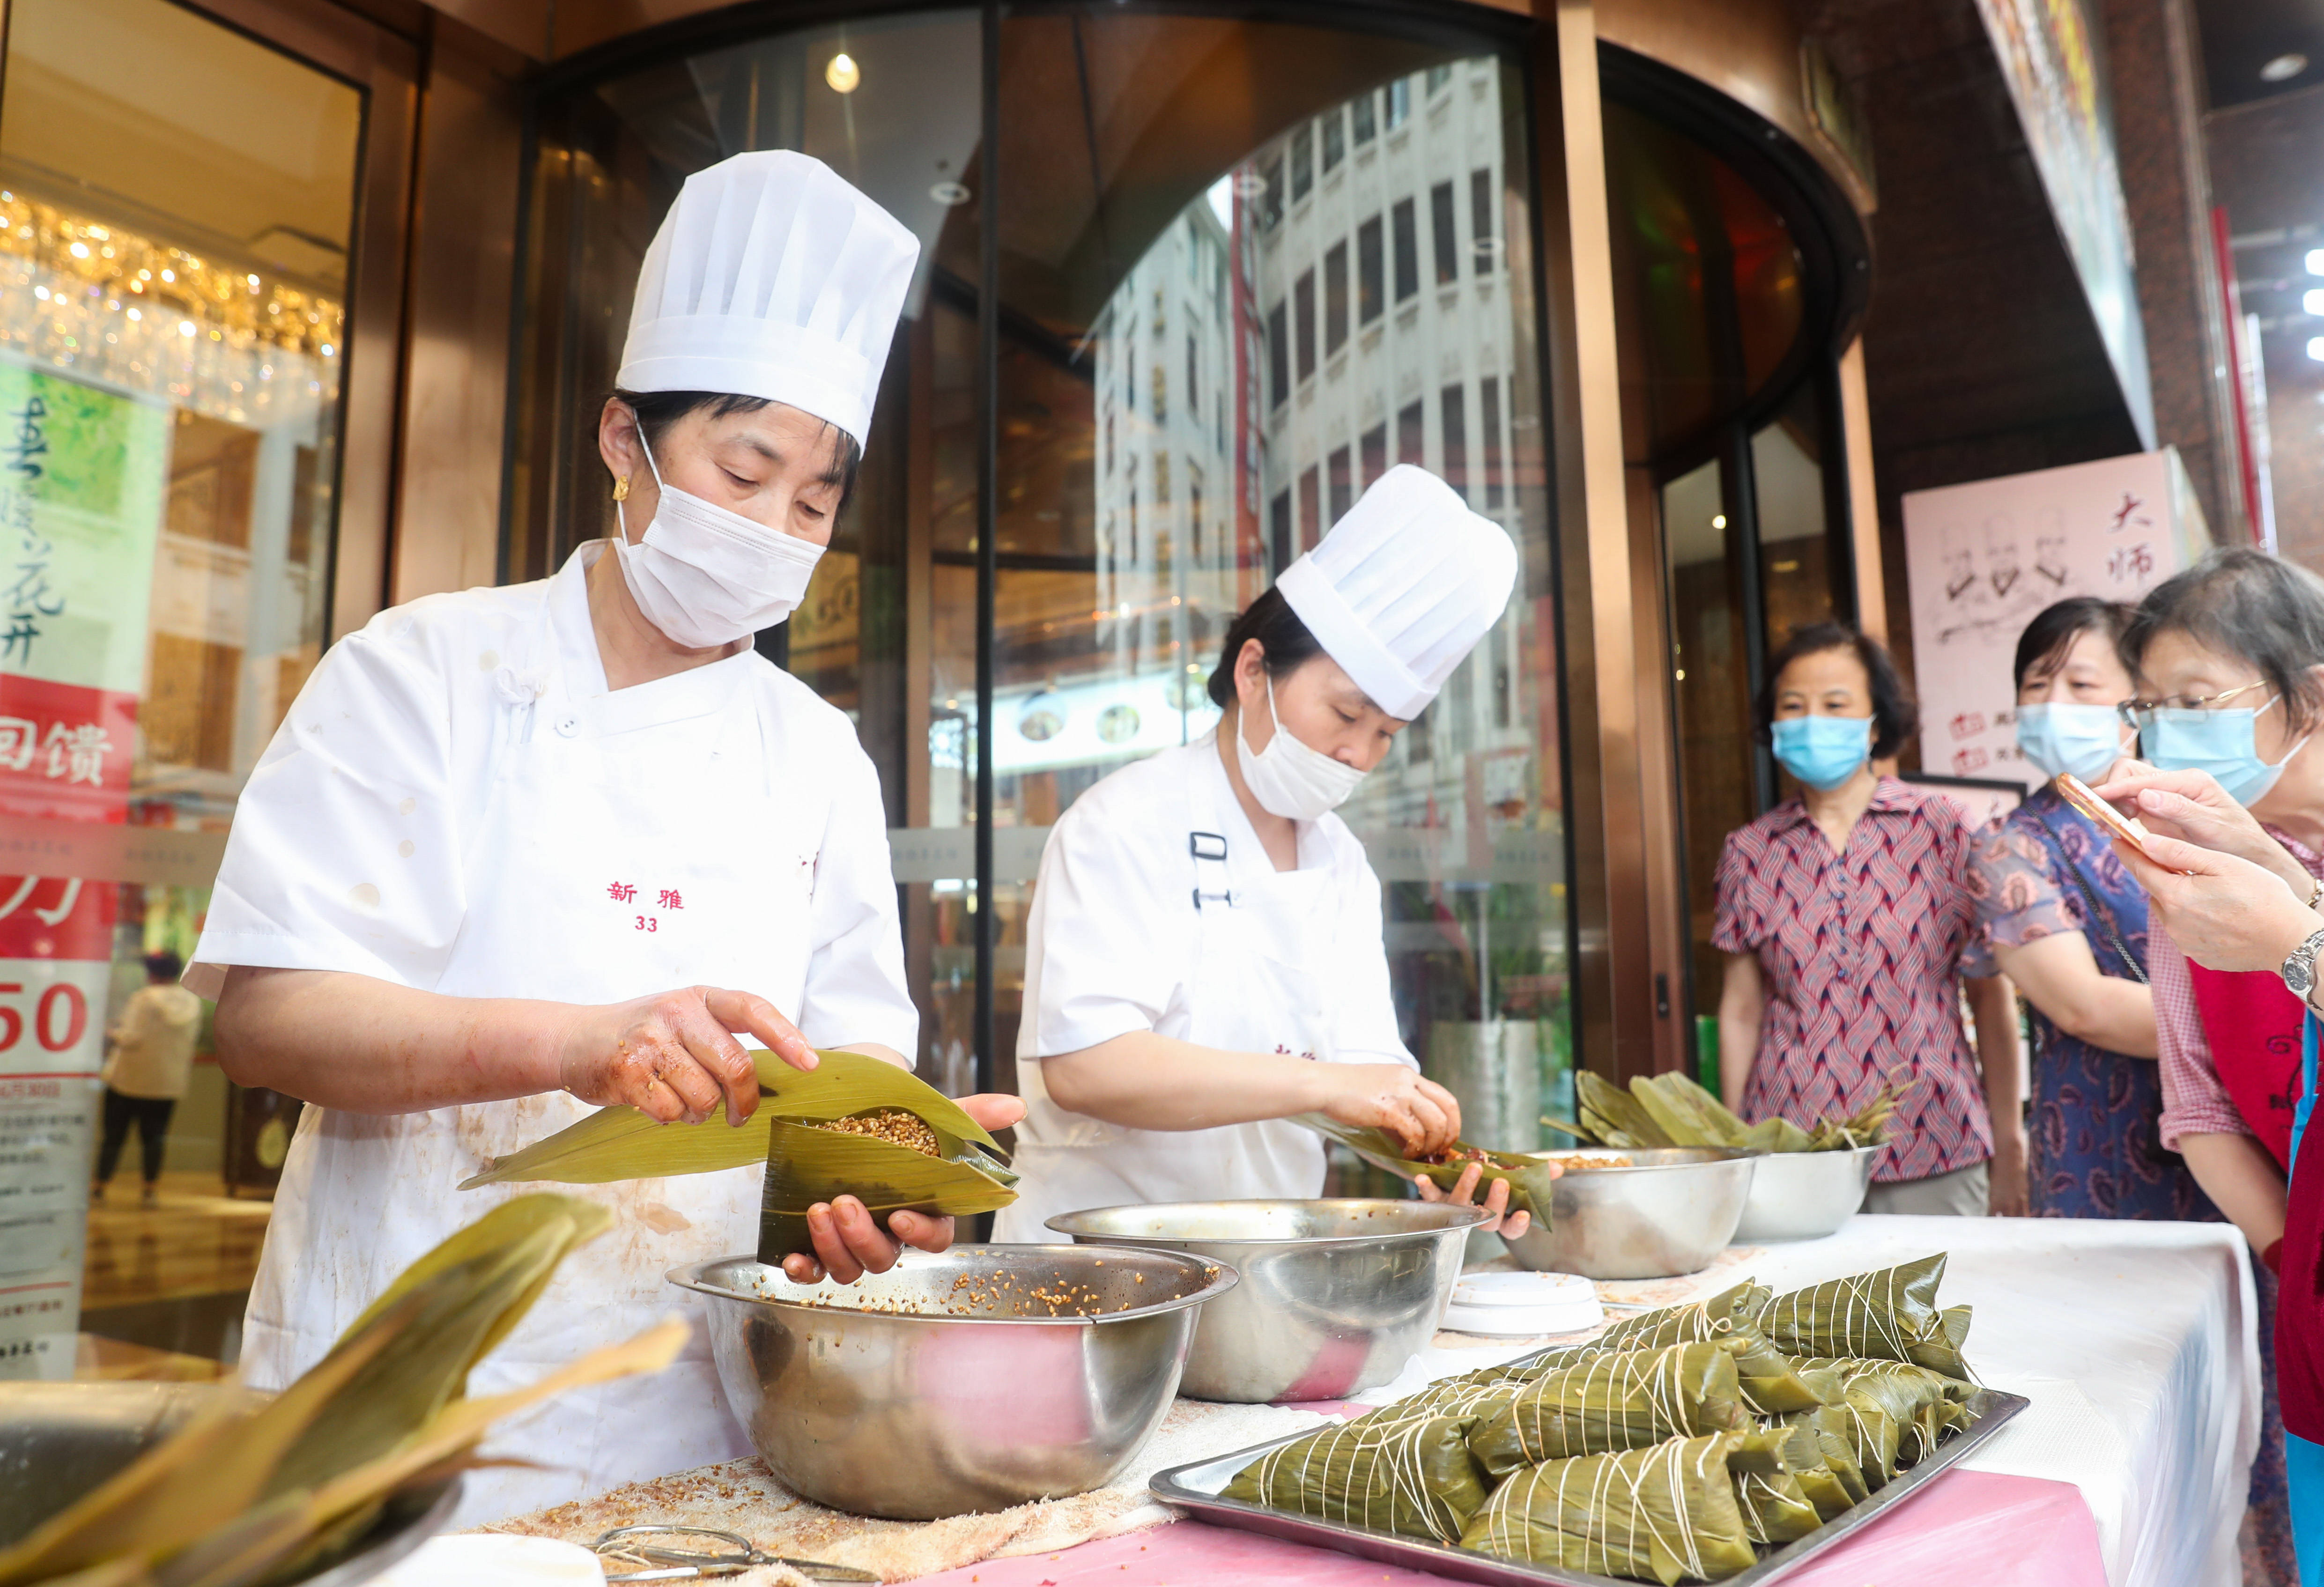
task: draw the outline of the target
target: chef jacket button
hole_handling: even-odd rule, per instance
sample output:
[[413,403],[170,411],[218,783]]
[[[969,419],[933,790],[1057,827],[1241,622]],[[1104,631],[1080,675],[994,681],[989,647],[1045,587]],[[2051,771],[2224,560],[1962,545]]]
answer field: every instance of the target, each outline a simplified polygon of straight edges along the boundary
[[577,716],[569,715],[558,719],[555,724],[557,732],[562,736],[570,737],[574,736],[578,733],[580,725]]

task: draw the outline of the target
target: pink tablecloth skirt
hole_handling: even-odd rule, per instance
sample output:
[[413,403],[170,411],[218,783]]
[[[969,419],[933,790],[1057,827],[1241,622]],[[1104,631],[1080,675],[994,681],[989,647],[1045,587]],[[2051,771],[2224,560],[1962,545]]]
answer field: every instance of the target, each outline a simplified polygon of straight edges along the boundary
[[[2095,1524],[2078,1490],[2067,1483],[1956,1470],[1934,1480],[1917,1497],[1786,1578],[1787,1587],[1952,1587],[1969,1580],[1983,1587],[2106,1587]],[[1057,1555],[1001,1560],[922,1579],[928,1587],[1425,1587],[1446,1579],[1190,1520],[1085,1545]]]

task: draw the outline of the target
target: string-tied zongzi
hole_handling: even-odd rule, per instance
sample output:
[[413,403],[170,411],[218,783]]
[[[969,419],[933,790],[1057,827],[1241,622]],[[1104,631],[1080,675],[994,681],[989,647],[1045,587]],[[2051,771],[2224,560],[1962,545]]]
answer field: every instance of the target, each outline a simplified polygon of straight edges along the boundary
[[1544,1462],[1509,1475],[1472,1518],[1460,1538],[1461,1546],[1536,1564],[1662,1583],[1722,1581],[1757,1563],[1728,1464],[1747,1436],[1740,1431],[1666,1441],[1640,1449]]
[[1222,1491],[1222,1497],[1325,1519],[1438,1542],[1453,1542],[1487,1496],[1486,1481],[1466,1446],[1475,1416],[1397,1414],[1393,1405],[1275,1449],[1239,1473]]
[[1590,1357],[1535,1380],[1471,1438],[1471,1451],[1488,1472],[1499,1476],[1541,1461],[1641,1447],[1670,1438],[1742,1428],[1748,1425],[1732,1354],[1716,1343],[1696,1342],[1655,1351],[1612,1352]]

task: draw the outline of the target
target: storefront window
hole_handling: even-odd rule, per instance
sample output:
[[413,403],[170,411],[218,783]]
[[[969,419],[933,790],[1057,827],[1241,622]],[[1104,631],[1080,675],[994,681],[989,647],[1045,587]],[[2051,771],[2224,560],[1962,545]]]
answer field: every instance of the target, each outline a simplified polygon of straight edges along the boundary
[[[986,904],[994,1082],[1010,1084],[1019,1010],[1025,908],[1048,826],[1094,781],[1133,759],[1201,738],[1218,719],[1204,688],[1228,623],[1388,466],[1409,460],[1440,471],[1519,542],[1525,575],[1508,614],[1347,813],[1390,888],[1389,941],[1407,1042],[1477,1100],[1477,1138],[1529,1145],[1543,1107],[1570,1093],[1562,764],[1531,267],[1522,244],[1529,182],[1517,69],[1487,47],[1111,8],[1005,18],[999,30],[998,189],[982,193],[978,16],[964,11],[807,31],[646,64],[544,104],[531,221],[511,570],[537,577],[612,519],[587,435],[612,374],[637,259],[684,175],[743,148],[796,147],[824,159],[920,232],[926,254],[882,385],[862,484],[800,615],[763,646],[853,715],[884,780],[927,1074],[955,1091],[973,1084],[978,913]],[[991,604],[980,612],[980,501],[988,473],[993,503]],[[991,780],[992,864],[979,877],[973,841],[981,773]],[[995,290],[998,339],[983,366],[976,317],[983,291]],[[997,450],[979,456],[980,390],[990,373]],[[990,707],[991,766],[977,765],[979,687]],[[979,229],[995,225],[998,281],[984,280]],[[842,93],[827,68],[844,51],[856,68]]]
[[[995,662],[995,823],[1041,829],[1104,773],[1158,748],[1199,740],[1219,719],[1205,687],[1231,620],[1394,463],[1436,470],[1518,541],[1525,573],[1510,611],[1343,811],[1388,887],[1388,943],[1404,1037],[1425,1067],[1462,1096],[1471,1138],[1514,1149],[1536,1144],[1545,1106],[1570,1107],[1564,841],[1531,293],[1508,247],[1527,194],[1518,78],[1500,58],[1375,38],[1353,68],[1322,30],[1103,12],[1010,20],[1002,28],[1001,317],[1014,344],[1076,350],[1071,363],[1013,361],[1002,366],[1001,646]],[[1058,465],[1091,484],[1087,514],[1007,482]],[[994,878],[1004,947],[1019,947],[1030,868]],[[1158,362],[1148,404],[1125,373],[1184,339],[1183,384],[1166,388]],[[1004,955],[995,992],[1004,1050],[1012,1046],[1020,973]],[[1280,87],[1222,106],[1202,90],[1228,59],[1238,80]],[[1411,115],[1433,69],[1451,72],[1461,87]],[[1422,254],[1463,261],[1420,291]],[[1039,541],[1047,560],[1018,565],[1012,549]],[[1440,228],[1423,250],[1421,216]]]
[[[209,894],[181,879],[211,874],[241,787],[321,650],[333,537],[347,265],[363,100],[359,90],[163,0],[16,0],[9,8],[0,152],[0,803],[16,855],[73,851],[106,856],[100,875],[0,875],[0,1136],[9,1195],[0,1223],[0,1376],[70,1376],[76,1306],[88,1332],[227,1357],[243,1306],[238,1292],[157,1322],[152,1297],[199,1287],[208,1251],[161,1250],[154,1226],[91,1218],[83,1291],[82,1218],[107,1029],[144,981],[143,955],[191,953]],[[292,1117],[280,1098],[229,1088],[205,1048],[167,1129],[171,1179],[271,1186]],[[75,839],[65,822],[148,829],[136,844]],[[114,1197],[135,1203],[140,1154],[133,1144]]]

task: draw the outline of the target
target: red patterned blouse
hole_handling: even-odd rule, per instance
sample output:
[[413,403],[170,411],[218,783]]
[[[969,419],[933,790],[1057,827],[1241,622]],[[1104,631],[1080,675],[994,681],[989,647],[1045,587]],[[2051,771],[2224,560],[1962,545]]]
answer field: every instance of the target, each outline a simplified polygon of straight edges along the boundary
[[1914,1180],[1976,1165],[1992,1157],[1992,1135],[1979,1068],[1961,1019],[1960,978],[1996,973],[1965,880],[1972,837],[1947,800],[1885,777],[1840,854],[1795,797],[1728,835],[1719,867],[1713,945],[1723,953],[1756,955],[1766,994],[1758,1047],[1740,1111],[1750,1121],[1784,1116],[1804,1127],[1863,1107],[1886,1075],[1910,1081],[1875,1177],[1882,1183]]

